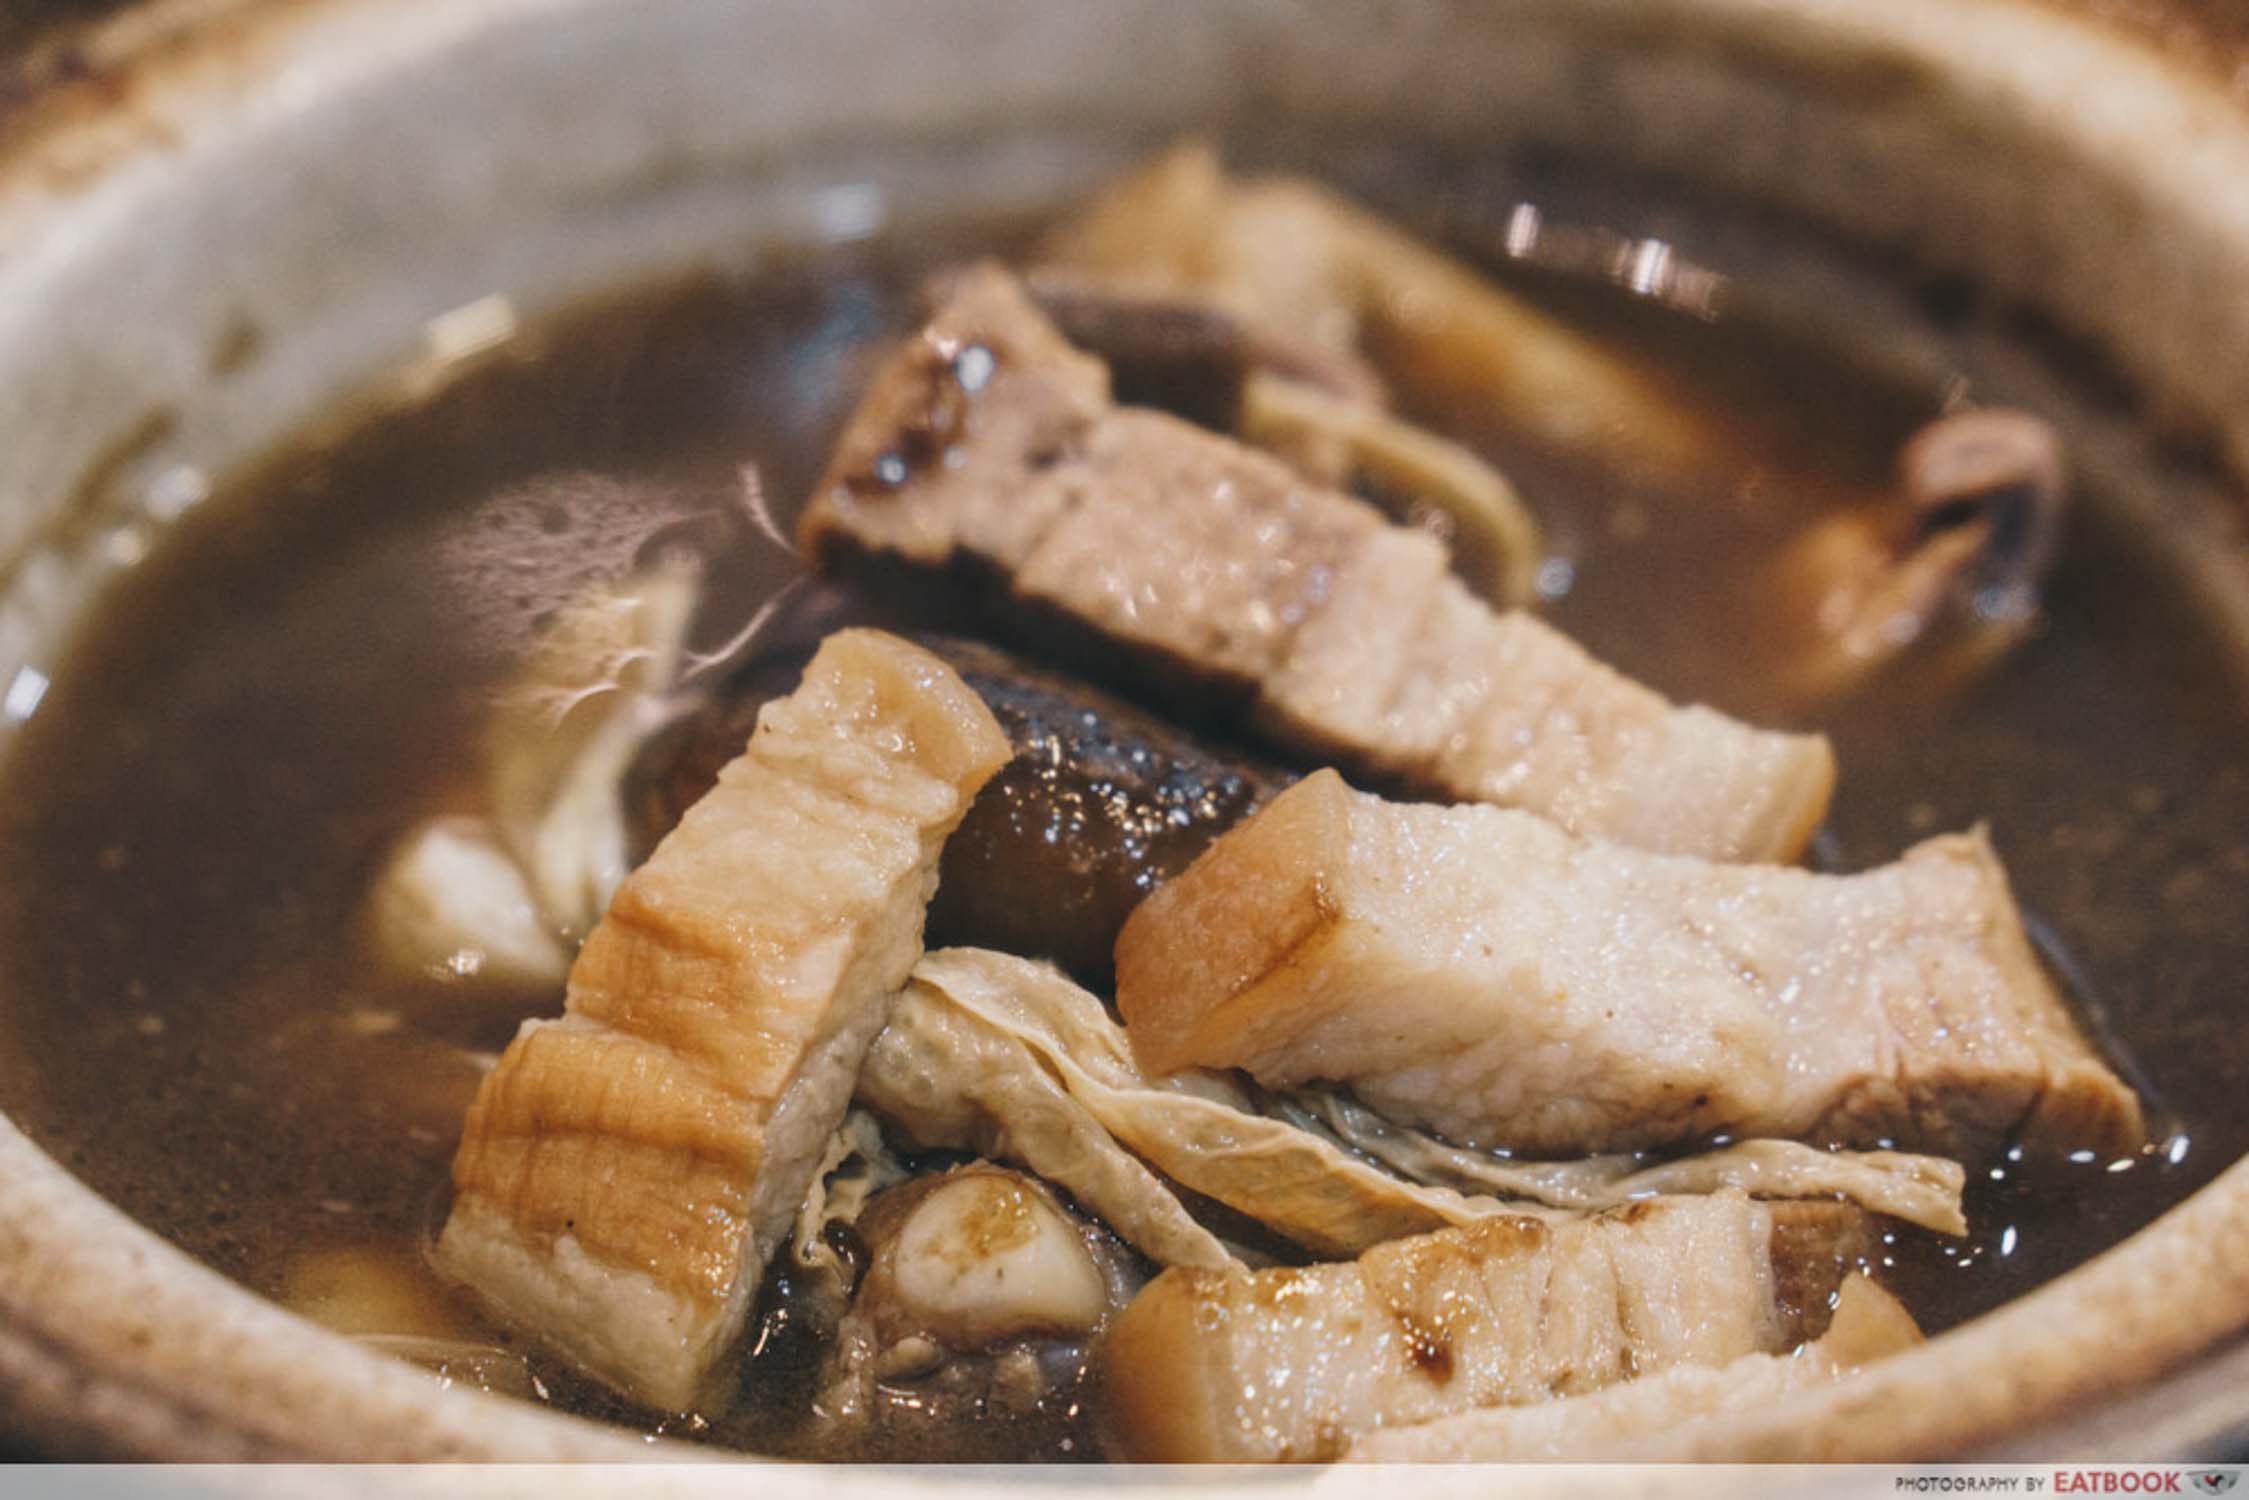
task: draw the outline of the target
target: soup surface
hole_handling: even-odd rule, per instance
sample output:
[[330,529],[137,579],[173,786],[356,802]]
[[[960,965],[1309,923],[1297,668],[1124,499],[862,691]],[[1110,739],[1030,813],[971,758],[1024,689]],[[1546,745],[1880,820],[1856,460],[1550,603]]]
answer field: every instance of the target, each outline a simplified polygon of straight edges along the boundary
[[[399,834],[438,812],[473,810],[473,747],[492,692],[547,615],[585,581],[741,508],[748,463],[785,532],[884,338],[913,326],[918,279],[950,259],[1019,247],[1026,225],[982,224],[770,257],[752,271],[644,286],[536,325],[426,398],[352,410],[206,501],[100,608],[8,757],[0,830],[0,1106],[94,1188],[214,1267],[348,1332],[507,1343],[424,1268],[464,1110],[489,1061],[524,1017],[554,1012],[556,994],[391,974],[370,961],[355,924],[370,874]],[[1973,1162],[1965,1242],[1893,1228],[1879,1269],[1931,1332],[1983,1312],[2118,1241],[2249,1148],[2249,1115],[2233,1095],[2249,1046],[2232,1006],[2249,959],[2249,673],[2121,503],[2206,482],[2151,442],[2130,466],[2081,479],[2038,632],[1980,681],[1902,667],[1802,719],[1835,739],[1843,783],[1814,862],[1847,870],[1878,864],[1929,833],[1988,822],[2050,964],[2150,1105],[2154,1144],[2139,1158]],[[1600,656],[1667,693],[1766,721],[1794,711],[1754,662],[1774,607],[1758,580],[1813,518],[1884,490],[1900,443],[1961,393],[2020,400],[2003,372],[2035,367],[2041,412],[2064,431],[2130,423],[2113,390],[1959,287],[1931,287],[1914,305],[1957,363],[1913,377],[1755,313],[1756,264],[1721,265],[1741,295],[1680,306],[1605,274],[1508,255],[1501,230],[1534,195],[1546,222],[1615,225],[1602,244],[1635,245],[1632,203],[1524,168],[1463,164],[1371,192],[1645,368],[1728,435],[1724,473],[1692,479],[1543,450],[1498,419],[1452,429],[1509,473],[1546,526],[1545,612]],[[957,1434],[908,1453],[832,1453],[801,1422],[808,1356],[772,1296],[743,1404],[717,1420],[665,1424],[530,1356],[534,1395],[572,1409],[741,1446],[828,1456],[1088,1457],[1101,1451],[1098,1394],[1071,1395],[1012,1428]],[[716,577],[701,634],[720,641],[800,571],[794,557],[747,525]]]

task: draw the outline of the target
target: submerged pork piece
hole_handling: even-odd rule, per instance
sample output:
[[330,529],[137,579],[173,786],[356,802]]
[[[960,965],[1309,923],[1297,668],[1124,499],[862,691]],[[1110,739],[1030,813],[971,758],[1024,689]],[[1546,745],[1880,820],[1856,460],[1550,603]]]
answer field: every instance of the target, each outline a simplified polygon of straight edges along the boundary
[[1331,770],[1298,782],[1140,906],[1119,938],[1119,1003],[1136,1053],[1153,1072],[1191,1065],[1244,1068],[1273,1087],[1338,1080],[1378,1112],[1474,1145],[1543,1153],[1619,1150],[1724,1135],[1890,1146],[1971,1157],[2010,1137],[2038,1146],[2130,1153],[2144,1140],[2138,1100],[2087,1044],[2031,953],[2003,870],[1982,832],[1928,840],[1892,865],[1849,877],[1708,862],[1573,838],[1543,820],[1492,807],[1403,805],[1352,790]]
[[895,637],[855,629],[829,637],[793,694],[766,706],[747,747],[641,867],[627,877],[571,967],[564,1017],[527,1023],[478,1093],[454,1167],[455,1203],[438,1245],[438,1262],[504,1322],[535,1336],[600,1379],[653,1406],[684,1411],[713,1395],[766,1263],[785,1239],[848,1103],[861,1062],[916,958],[942,843],[1008,749],[988,710],[941,661]]
[[1829,1327],[1818,1339],[1786,1354],[1752,1353],[1719,1368],[1683,1364],[1593,1393],[1534,1405],[1488,1408],[1371,1434],[1353,1445],[1346,1456],[1355,1462],[1664,1462],[1723,1453],[1728,1418],[1764,1409],[1781,1398],[1840,1378],[1886,1355],[1920,1342],[1920,1330],[1898,1300],[1862,1275],[1852,1275],[1840,1288]]
[[1108,187],[1048,237],[1037,253],[1043,270],[1127,280],[1153,294],[1199,292],[1249,326],[1279,328],[1335,357],[1362,353],[1378,359],[1384,375],[1422,403],[1487,421],[1497,417],[1549,446],[1674,469],[1710,464],[1718,445],[1708,423],[1640,369],[1494,284],[1491,280],[1319,182],[1293,176],[1232,176],[1209,144],[1190,138]]
[[1648,1199],[1605,1214],[1559,1220],[1499,1218],[1386,1243],[1350,1262],[1253,1272],[1167,1271],[1147,1286],[1111,1329],[1100,1359],[1111,1424],[1128,1458],[1144,1462],[1317,1461],[1338,1457],[1362,1434],[1485,1407],[1552,1400],[1683,1365],[1712,1366],[1795,1347],[1824,1320],[1830,1295],[1864,1247],[1865,1217],[1842,1204],[1766,1204],[1728,1193],[1702,1197]]
[[1104,367],[1071,348],[1003,270],[987,266],[962,274],[935,319],[880,371],[845,432],[801,525],[806,552],[826,564],[853,557],[1003,580],[1004,589],[977,591],[1106,650],[1147,676],[1212,684],[1274,740],[1445,796],[1527,808],[1580,833],[1725,860],[1793,858],[1823,816],[1835,770],[1825,739],[1753,730],[1703,707],[1677,707],[1594,659],[1530,615],[1492,612],[1452,575],[1443,544],[1248,447],[1160,413],[1111,404]]

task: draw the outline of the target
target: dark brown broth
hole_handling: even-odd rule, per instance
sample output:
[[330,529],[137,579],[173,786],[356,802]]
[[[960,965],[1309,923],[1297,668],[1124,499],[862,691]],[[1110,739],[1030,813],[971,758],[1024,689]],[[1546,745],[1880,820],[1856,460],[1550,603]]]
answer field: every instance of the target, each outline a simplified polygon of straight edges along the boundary
[[[431,400],[339,426],[212,501],[96,617],[15,750],[0,822],[0,1104],[97,1191],[250,1287],[281,1296],[308,1251],[373,1244],[415,1266],[476,1075],[469,1053],[498,1047],[521,1016],[554,1008],[546,993],[487,998],[377,973],[349,939],[350,912],[386,842],[425,816],[460,804],[482,697],[544,601],[591,558],[626,555],[639,534],[630,508],[563,517],[546,562],[508,570],[528,531],[495,525],[494,494],[545,473],[588,469],[663,486],[687,510],[731,505],[740,463],[755,458],[785,523],[859,383],[868,339],[908,323],[914,274],[963,242],[936,238],[905,254],[865,248],[747,279],[650,290],[549,326]],[[2127,1163],[1978,1163],[1966,1246],[1900,1231],[1892,1275],[1931,1327],[1970,1317],[2105,1247],[2202,1183],[2249,1145],[2249,1114],[2226,1095],[2249,1050],[2230,1003],[2249,960],[2249,785],[2243,672],[2133,537],[2081,506],[2051,592],[2051,625],[1983,686],[1939,695],[1908,671],[1825,715],[1845,770],[1823,857],[1847,868],[1878,863],[1923,834],[1987,819],[2059,960],[2125,1043],[2181,1143]],[[1756,572],[1809,514],[1878,487],[1897,440],[1938,408],[1939,393],[1872,380],[1833,353],[1744,326],[1698,322],[1569,288],[1558,302],[1725,411],[1739,447],[1722,481],[1634,478],[1530,449],[1502,431],[1464,433],[1503,461],[1569,552],[1574,572],[1553,617],[1614,663],[1675,694],[1761,711],[1768,686],[1742,673],[1740,645],[1766,626]],[[761,1364],[765,1395],[702,1435],[747,1446],[788,1447],[787,1414],[802,1397],[802,1358]],[[738,619],[785,575],[787,559],[755,542],[720,611]],[[1082,1413],[995,1442],[1024,1458],[1086,1453]],[[562,1405],[645,1425],[647,1418],[547,1370]]]

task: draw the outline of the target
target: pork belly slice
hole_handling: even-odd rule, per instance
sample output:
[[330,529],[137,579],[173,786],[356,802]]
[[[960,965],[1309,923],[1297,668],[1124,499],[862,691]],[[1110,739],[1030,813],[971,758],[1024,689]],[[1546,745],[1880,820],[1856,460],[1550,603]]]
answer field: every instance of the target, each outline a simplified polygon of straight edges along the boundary
[[1920,1331],[1901,1303],[1866,1277],[1854,1274],[1841,1286],[1829,1328],[1820,1338],[1786,1354],[1750,1354],[1719,1368],[1683,1364],[1586,1395],[1527,1406],[1488,1408],[1370,1434],[1351,1447],[1346,1457],[1357,1462],[1661,1462],[1724,1453],[1728,1421],[1804,1390],[1837,1380],[1877,1359],[1921,1341]]
[[1434,792],[1447,800],[1478,801],[1535,811],[1561,827],[1647,849],[1727,858],[1792,858],[1814,833],[1832,792],[1835,765],[1822,739],[1749,731],[1704,706],[1678,707],[1595,659],[1570,639],[1521,611],[1495,615],[1451,575],[1441,544],[1422,533],[1392,527],[1360,550],[1330,586],[1332,606],[1307,620],[1280,672],[1267,683],[1257,712],[1268,735]]
[[1683,1365],[1719,1367],[1749,1354],[1778,1352],[1802,1341],[1865,1242],[1865,1218],[1844,1204],[1765,1204],[1733,1194],[1648,1199],[1602,1215],[1560,1220],[1498,1218],[1385,1243],[1348,1262],[1250,1272],[1173,1268],[1149,1283],[1110,1330],[1100,1360],[1110,1421],[1129,1459],[1160,1462],[1280,1462],[1334,1459],[1365,1433],[1481,1408],[1546,1401]]
[[633,1398],[663,1409],[690,1410],[716,1390],[766,1263],[786,1237],[827,1142],[845,1112],[864,1056],[921,951],[922,922],[945,839],[1010,748],[994,717],[951,669],[920,648],[878,632],[852,629],[827,639],[794,694],[766,705],[745,750],[617,892],[570,971],[564,1017],[526,1023],[477,1094],[454,1167],[455,1203],[438,1245],[438,1262],[495,1313]]
[[1117,944],[1118,999],[1135,1052],[1152,1073],[1193,1065],[1245,1068],[1270,1087],[1341,1081],[1376,1111],[1472,1145],[1555,1155],[1633,1149],[1723,1135],[1888,1146],[1971,1158],[2009,1137],[2036,1146],[2129,1153],[2144,1140],[2139,1103],[2082,1037],[2030,951],[2003,870],[1982,831],[1928,840],[1891,866],[1852,876],[1709,862],[1574,838],[1543,820],[1501,808],[1396,804],[1355,790],[1329,770],[1306,778],[1226,835],[1129,917]]
[[1493,612],[1453,576],[1443,545],[1241,443],[1156,412],[1113,405],[1102,366],[1069,348],[1006,272],[986,265],[961,274],[935,319],[883,368],[849,425],[801,523],[805,551],[826,564],[856,557],[999,580],[987,593],[1027,616],[1096,638],[1143,671],[1213,685],[1272,739],[1454,799],[1524,807],[1583,834],[1720,859],[1792,859],[1819,823],[1833,787],[1833,756],[1824,738],[1759,731],[1702,708],[1680,708],[1601,664],[1528,614]]

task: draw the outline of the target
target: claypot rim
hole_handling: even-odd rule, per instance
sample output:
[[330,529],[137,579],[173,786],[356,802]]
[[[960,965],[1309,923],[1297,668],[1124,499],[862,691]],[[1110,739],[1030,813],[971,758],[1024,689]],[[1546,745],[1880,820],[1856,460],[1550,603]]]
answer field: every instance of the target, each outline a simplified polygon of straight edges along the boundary
[[[0,1421],[59,1451],[133,1458],[636,1459],[683,1450],[504,1401],[436,1388],[421,1374],[305,1324],[189,1259],[85,1190],[10,1123],[0,1118]],[[2248,1164],[2239,1164],[2124,1245],[1995,1313],[1828,1390],[1798,1398],[1759,1416],[1728,1456],[1760,1460],[1887,1460],[1965,1452],[2160,1380],[2249,1326]],[[365,0],[168,0],[131,19],[116,47],[130,85],[103,105],[60,95],[20,112],[0,135],[0,291],[68,247],[57,225],[80,230],[105,193],[129,203],[134,183],[229,124],[230,92],[265,109],[286,69],[312,77],[381,11],[399,18],[358,78],[541,14],[593,8],[602,0],[460,0],[444,13]],[[2116,166],[2118,120],[2128,119],[2132,151],[2173,146],[2194,171],[2249,161],[2249,114],[2195,72],[2062,13],[2018,0],[1963,0],[1941,26],[1934,0],[1904,0],[1876,16],[1836,0],[1667,0],[1652,11],[1708,20],[1717,62],[1743,68],[1831,70],[1874,55],[1934,70],[1961,106],[2004,109],[2062,159]],[[2149,205],[2192,218],[2193,275],[2249,277],[2249,170],[2227,190],[2194,195],[2191,175],[2157,174],[2144,185]],[[2145,99],[2076,119],[2072,66],[2104,55]],[[2009,36],[2052,49],[2052,71],[1959,48]],[[1295,7],[1249,0],[1233,7],[1245,26],[1285,26]],[[2249,469],[2249,401],[2221,436],[2238,469]],[[1566,29],[1553,0],[1521,0],[1522,12]],[[1627,27],[1621,33],[1692,54],[1695,45]],[[2152,332],[2137,357],[2149,369],[2166,356]],[[2209,398],[2249,389],[2249,370]]]

